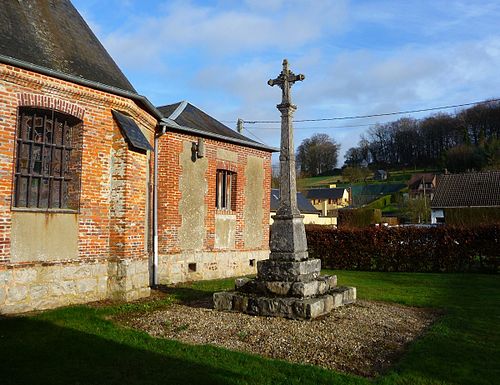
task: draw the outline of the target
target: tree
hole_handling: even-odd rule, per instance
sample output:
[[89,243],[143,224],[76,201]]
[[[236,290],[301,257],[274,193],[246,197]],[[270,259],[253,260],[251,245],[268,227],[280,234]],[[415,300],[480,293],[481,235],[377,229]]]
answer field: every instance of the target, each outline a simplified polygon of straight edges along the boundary
[[362,180],[366,182],[367,176],[371,175],[371,171],[367,168],[356,167],[350,166],[348,166],[343,169],[342,173],[343,179],[344,179],[350,183],[354,183]]
[[403,211],[408,216],[412,223],[426,223],[430,222],[430,216],[431,212],[429,200],[425,197],[420,197],[408,200],[405,207],[404,206]]
[[474,170],[478,171],[483,169],[488,162],[487,153],[485,149],[481,147],[477,147],[463,144],[452,148],[447,151],[445,155],[445,162],[446,168],[452,172],[462,172],[470,170]]
[[300,168],[300,170],[304,175],[315,176],[329,172],[333,172],[337,164],[340,145],[332,138],[326,134],[315,134],[310,138],[304,139],[297,150],[297,162]]

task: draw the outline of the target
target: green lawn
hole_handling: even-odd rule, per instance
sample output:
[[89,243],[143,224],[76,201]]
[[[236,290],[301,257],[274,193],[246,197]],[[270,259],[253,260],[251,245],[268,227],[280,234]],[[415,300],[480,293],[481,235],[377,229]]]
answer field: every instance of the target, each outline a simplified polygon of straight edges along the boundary
[[302,366],[209,346],[193,346],[171,341],[152,338],[145,333],[123,328],[109,320],[110,316],[132,311],[146,311],[165,306],[173,300],[192,300],[232,286],[232,280],[200,282],[169,290],[169,296],[164,299],[151,302],[100,307],[77,306],[49,311],[33,316],[0,318],[0,384],[274,384],[497,384],[500,378],[500,279],[495,275],[374,273],[338,271],[339,284],[357,286],[359,298],[401,303],[406,305],[432,307],[443,309],[444,315],[423,338],[412,344],[408,352],[392,371],[374,380],[345,375],[309,366]]

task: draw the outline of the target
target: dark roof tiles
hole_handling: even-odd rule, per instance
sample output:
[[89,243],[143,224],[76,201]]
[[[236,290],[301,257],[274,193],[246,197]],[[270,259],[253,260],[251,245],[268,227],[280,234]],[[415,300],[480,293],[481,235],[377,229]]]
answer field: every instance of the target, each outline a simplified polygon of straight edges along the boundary
[[431,206],[435,208],[458,207],[487,207],[500,206],[500,171],[457,174],[447,174],[443,175],[439,178],[437,186]]
[[309,189],[304,191],[305,196],[309,199],[334,199],[334,200],[342,198],[345,190],[345,188],[318,188],[314,189]]
[[[304,197],[300,192],[297,192],[297,201],[298,207],[300,212],[306,214],[319,214],[319,210],[318,210],[311,204],[309,200]],[[272,212],[276,212],[279,206],[279,200],[280,194],[279,189],[271,189],[271,203],[270,207]]]
[[174,126],[170,128],[184,131],[188,131],[192,130],[198,133],[226,140],[230,142],[232,141],[241,144],[245,144],[249,146],[263,149],[269,151],[276,151],[276,149],[266,146],[243,135],[231,129],[193,105],[185,101],[169,105],[162,106],[157,108],[162,114],[166,118],[178,125],[178,127]]
[[0,9],[0,56],[16,59],[22,62],[45,68],[49,70],[120,89],[135,94],[136,91],[69,0],[3,0]]

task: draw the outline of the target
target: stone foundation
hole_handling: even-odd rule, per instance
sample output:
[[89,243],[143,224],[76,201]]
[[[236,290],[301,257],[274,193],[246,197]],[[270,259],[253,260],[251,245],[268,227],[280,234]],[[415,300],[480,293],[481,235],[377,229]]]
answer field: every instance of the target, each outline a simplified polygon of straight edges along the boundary
[[214,308],[218,310],[240,312],[252,315],[265,316],[275,316],[293,319],[313,319],[327,314],[332,310],[337,307],[355,302],[356,296],[356,289],[352,287],[340,287],[330,290],[327,294],[309,298],[256,296],[255,294],[236,292],[220,292],[214,294]]
[[92,302],[109,298],[131,300],[150,295],[149,276],[147,260],[124,260],[108,262],[107,260],[96,259],[92,260],[73,260],[61,262],[39,262],[22,265],[14,264],[0,266],[0,314],[9,314],[48,309],[63,306]]
[[321,264],[320,259],[289,260],[291,259],[279,260],[266,259],[257,263],[258,275],[256,279],[240,278],[235,281],[235,292],[220,292],[213,295],[215,310],[232,311],[261,316],[275,316],[293,319],[313,319],[327,314],[332,310],[337,307],[355,302],[356,298],[356,289],[352,287],[337,287],[337,276],[320,276]]
[[269,251],[265,250],[257,251],[215,251],[185,252],[177,254],[165,254],[159,256],[159,279],[161,283],[166,284],[199,280],[205,280],[216,279],[255,274],[257,271],[257,263],[262,260],[267,259],[269,255]]

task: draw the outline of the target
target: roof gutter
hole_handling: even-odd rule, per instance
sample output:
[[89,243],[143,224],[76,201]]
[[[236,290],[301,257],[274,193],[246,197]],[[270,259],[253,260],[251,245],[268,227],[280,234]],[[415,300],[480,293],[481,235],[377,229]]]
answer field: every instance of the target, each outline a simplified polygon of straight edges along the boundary
[[89,80],[76,76],[67,74],[49,69],[48,68],[0,54],[0,62],[29,70],[56,78],[74,83],[105,92],[124,97],[137,101],[143,104],[146,110],[159,120],[160,120],[164,117],[159,110],[144,96],[128,91],[101,83]]

